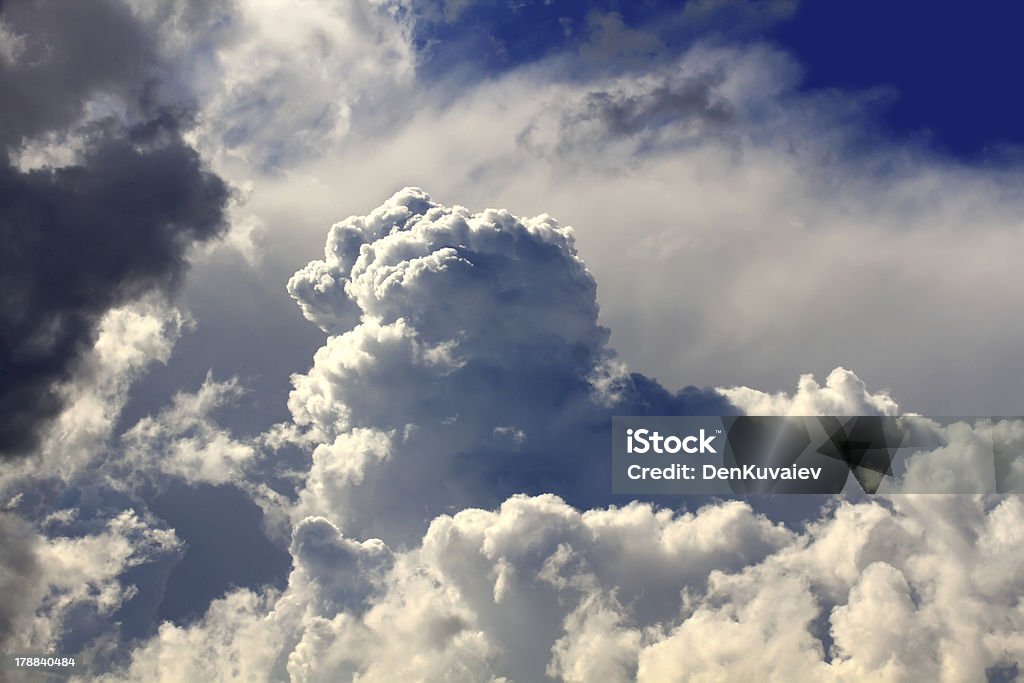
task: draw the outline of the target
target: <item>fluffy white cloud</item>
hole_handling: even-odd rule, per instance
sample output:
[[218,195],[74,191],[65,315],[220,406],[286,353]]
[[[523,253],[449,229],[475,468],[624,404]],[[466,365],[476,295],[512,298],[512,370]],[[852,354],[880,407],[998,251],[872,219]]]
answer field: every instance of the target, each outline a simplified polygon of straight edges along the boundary
[[210,413],[235,399],[243,392],[236,378],[217,383],[209,374],[200,389],[192,394],[182,392],[175,395],[170,405],[156,415],[143,418],[121,436],[124,451],[116,464],[116,468],[126,468],[125,476],[156,472],[179,477],[189,482],[224,483],[239,480],[246,465],[256,457],[254,445],[236,439],[212,420]]
[[612,411],[650,413],[730,410],[728,402],[713,393],[690,388],[674,396],[651,380],[616,369],[613,352],[607,347],[608,331],[599,325],[595,282],[574,249],[574,232],[546,215],[522,220],[503,210],[471,211],[437,204],[421,190],[407,187],[367,215],[351,217],[331,227],[323,260],[314,261],[293,275],[288,288],[306,316],[330,335],[306,374],[295,375],[288,403],[302,442],[316,446],[295,514],[327,516],[347,533],[380,536],[389,542],[414,542],[436,514],[473,506],[493,507],[513,493],[555,492],[582,506],[608,500],[606,437]]
[[[987,562],[1003,563],[1020,548],[1005,536],[1010,518],[1017,525],[1024,509],[1015,497],[987,503],[979,497],[896,497],[891,510],[872,505],[841,504],[832,520],[821,520],[810,529],[806,543],[734,576],[712,575],[709,592],[671,635],[641,656],[641,680],[682,680],[695,677],[716,680],[783,677],[799,680],[917,680],[921,675],[940,680],[983,680],[987,668],[1020,661],[1021,653],[996,645],[1020,627],[1021,612],[1015,602],[1021,574],[1016,568],[995,578],[985,567]],[[846,545],[841,557],[852,564],[836,572],[831,566],[836,544]]]
[[[612,412],[671,412],[725,403],[700,392],[676,397],[612,359],[598,316],[594,279],[582,266],[571,232],[550,220],[440,206],[421,193],[405,190],[377,210],[335,225],[324,257],[296,274],[289,287],[306,317],[331,335],[307,373],[297,376],[289,405],[296,424],[279,430],[313,451],[291,519],[295,568],[285,593],[232,592],[191,627],[164,624],[118,677],[136,680],[503,680],[631,680],[771,678],[907,680],[919,673],[948,680],[981,679],[986,667],[1022,661],[1020,504],[1011,499],[901,497],[888,504],[840,504],[803,532],[786,531],[733,502],[678,516],[640,504],[581,512],[550,496],[508,498],[511,493],[557,491],[581,508],[605,501],[606,419]],[[669,381],[780,387],[798,371],[842,364],[888,384],[927,412],[1015,412],[1016,383],[1005,367],[1016,360],[1023,328],[1009,315],[1022,304],[1014,254],[1021,248],[1019,172],[969,168],[908,148],[857,153],[866,98],[848,105],[793,95],[796,66],[771,48],[699,48],[647,74],[562,81],[557,59],[461,91],[413,85],[409,36],[376,5],[354,2],[288,4],[245,2],[204,13],[194,4],[134,3],[139,13],[167,25],[167,46],[203,106],[195,138],[226,176],[253,189],[238,221],[264,228],[270,274],[304,261],[325,223],[405,184],[419,183],[478,206],[500,204],[526,215],[549,210],[581,227],[578,246],[602,285],[603,318],[634,367]],[[170,553],[173,543],[126,523],[77,538],[53,536],[46,539],[15,521],[0,531],[30,558],[0,564],[15,580],[39,552],[92,593],[48,577],[25,592],[36,604],[53,593],[51,623],[33,627],[41,643],[77,603],[108,614],[127,594],[114,579],[138,558],[124,545]],[[229,481],[244,474],[256,448],[216,429],[207,413],[237,388],[212,381],[136,427],[126,441],[131,461],[195,481]],[[183,320],[160,323],[142,313],[111,324],[103,370],[61,423],[68,454],[77,435],[90,444],[106,440],[129,376],[166,354]],[[840,367],[821,385],[806,375],[793,396],[739,388],[720,390],[735,405],[760,414],[896,413],[896,403]],[[953,482],[980,481],[983,472],[961,456],[986,435],[977,429],[943,431]],[[0,34],[0,53],[16,59],[16,38]],[[254,329],[227,317],[203,325]]]
[[[1024,420],[1009,418],[927,418],[912,414],[905,426],[909,429],[903,449],[895,453],[893,475],[885,478],[878,489],[878,493],[1000,493],[1024,491]],[[803,374],[793,395],[782,392],[771,394],[747,387],[720,388],[716,390],[743,412],[750,415],[795,416],[857,416],[868,415],[897,416],[903,414],[897,402],[885,390],[872,393],[856,374],[844,368],[837,368],[828,375],[824,386],[819,385],[812,374]]]
[[819,385],[811,373],[800,376],[796,392],[792,396],[782,392],[771,394],[747,387],[718,388],[718,392],[728,398],[731,403],[750,415],[810,416],[823,415],[849,416],[872,415],[900,415],[899,406],[885,390],[873,394],[868,391],[866,383],[850,370],[840,367],[829,373],[824,386]]
[[[395,553],[378,541],[354,542],[324,519],[309,518],[298,525],[291,549],[297,562],[287,589],[281,595],[238,592],[213,605],[203,621],[190,627],[167,626],[135,654],[117,680],[246,680],[288,679],[298,681],[415,679],[468,681],[555,680],[663,681],[702,680],[914,680],[922,674],[937,680],[982,680],[986,669],[1022,661],[1018,635],[1024,616],[1017,603],[1024,576],[1018,562],[1024,507],[1016,498],[905,496],[888,503],[839,503],[800,534],[771,523],[740,502],[718,503],[681,516],[643,504],[579,512],[553,496],[518,496],[493,511],[472,509],[436,518],[416,548]],[[261,643],[251,654],[265,669],[245,661],[246,649]]]
[[194,94],[202,107],[195,139],[208,152],[227,155],[223,163],[273,171],[314,155],[342,141],[354,126],[376,127],[372,117],[392,117],[395,113],[387,106],[396,90],[406,90],[413,74],[414,57],[403,26],[398,23],[386,3],[372,0],[337,0],[302,4],[241,0],[228,6],[215,3],[207,8],[135,0],[138,13],[166,28],[164,49],[175,68],[171,75]]
[[929,419],[917,418],[914,422],[919,446],[906,455],[905,462],[892,480],[883,482],[879,492],[978,493],[1019,493],[1024,491],[1024,420],[991,418]]
[[229,671],[216,663],[238,661],[241,649],[258,637],[265,647],[258,656],[271,665],[254,680],[273,679],[284,661],[292,681],[344,680],[358,674],[361,680],[530,680],[543,677],[545,671],[587,671],[586,652],[606,637],[605,626],[623,623],[618,651],[605,653],[605,663],[619,662],[626,671],[633,669],[639,637],[627,631],[639,620],[671,619],[683,603],[682,589],[700,586],[710,568],[738,569],[792,542],[793,534],[756,515],[742,503],[728,503],[681,517],[643,505],[581,513],[551,496],[511,498],[496,511],[469,510],[434,520],[418,548],[395,554],[378,541],[352,542],[324,519],[308,518],[297,525],[291,544],[295,565],[287,590],[268,604],[247,593],[237,593],[214,605],[203,623],[187,628],[164,627],[159,635],[137,652],[125,677],[183,680],[201,670],[218,681]]
[[202,621],[189,628],[179,628],[168,622],[161,625],[156,636],[133,651],[130,670],[122,673],[92,674],[77,680],[117,680],[185,682],[198,680],[215,681],[250,681],[273,680],[274,662],[278,655],[277,646],[288,638],[266,612],[274,604],[275,594],[259,595],[243,590],[234,592],[213,603]]

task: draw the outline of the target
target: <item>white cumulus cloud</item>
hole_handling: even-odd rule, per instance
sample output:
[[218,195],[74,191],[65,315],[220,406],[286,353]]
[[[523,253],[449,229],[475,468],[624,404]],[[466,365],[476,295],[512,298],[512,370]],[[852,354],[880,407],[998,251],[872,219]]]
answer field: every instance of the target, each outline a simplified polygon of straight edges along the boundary
[[[923,675],[935,680],[982,680],[987,668],[1008,666],[1024,656],[1017,636],[1024,623],[1017,600],[1024,578],[1017,559],[1024,508],[1017,498],[906,496],[894,502],[839,503],[803,531],[792,532],[754,513],[747,504],[735,501],[708,505],[695,513],[678,515],[643,504],[579,512],[553,496],[513,497],[493,511],[470,509],[436,518],[416,547],[398,552],[375,540],[355,542],[324,519],[309,518],[297,527],[292,548],[296,566],[284,593],[261,596],[242,590],[214,604],[202,622],[186,627],[166,626],[134,654],[131,666],[110,680],[246,680],[414,680],[491,681],[535,680],[682,681],[686,680],[909,681]],[[259,642],[254,657],[266,670],[244,662],[246,649]]]
[[288,403],[302,443],[314,445],[312,466],[301,489],[297,515],[326,515],[347,533],[379,535],[389,542],[414,540],[436,514],[472,506],[493,506],[515,493],[555,492],[584,505],[608,498],[606,436],[612,411],[645,413],[730,410],[727,400],[692,387],[674,395],[651,380],[616,370],[607,330],[598,324],[597,286],[574,247],[574,231],[546,215],[520,219],[501,209],[475,213],[461,206],[445,207],[417,188],[406,188],[366,215],[351,217],[331,227],[323,260],[313,261],[290,278],[289,289],[306,317],[330,335],[307,373],[295,375]]

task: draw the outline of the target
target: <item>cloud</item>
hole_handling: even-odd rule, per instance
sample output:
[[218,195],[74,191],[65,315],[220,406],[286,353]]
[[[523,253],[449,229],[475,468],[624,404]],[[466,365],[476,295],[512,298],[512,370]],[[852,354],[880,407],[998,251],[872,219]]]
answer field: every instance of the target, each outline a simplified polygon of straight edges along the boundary
[[81,166],[24,173],[0,168],[4,217],[0,225],[6,248],[2,272],[4,292],[2,362],[6,378],[2,398],[4,420],[0,434],[0,448],[5,452],[25,452],[37,444],[37,430],[45,418],[52,418],[62,407],[53,385],[70,377],[74,366],[93,342],[102,313],[148,292],[173,287],[185,265],[184,254],[192,241],[209,239],[219,233],[226,190],[221,180],[202,170],[196,152],[177,144],[142,153],[126,142],[112,142],[91,153]]
[[885,390],[873,394],[868,391],[866,383],[850,370],[840,367],[829,372],[824,386],[819,385],[812,374],[801,375],[795,394],[791,395],[782,392],[771,394],[746,387],[720,388],[716,390],[747,415],[781,415],[804,416],[827,415],[846,416],[875,415],[900,415],[899,406]]
[[251,172],[261,170],[272,172],[289,168],[296,160],[316,156],[326,145],[341,142],[355,130],[372,129],[395,116],[388,106],[392,90],[406,90],[413,74],[414,59],[403,28],[394,19],[386,3],[355,0],[332,0],[322,3],[310,3],[297,8],[289,2],[236,2],[229,11],[221,10],[220,21],[207,21],[199,39],[185,34],[165,45],[178,72],[192,73],[194,77],[185,84],[203,106],[196,135],[204,149],[224,154],[226,163],[239,163]]
[[[266,669],[244,663],[235,675],[298,680],[393,680],[395,676],[426,680],[594,680],[630,681],[729,680],[782,676],[792,680],[909,680],[923,671],[935,678],[974,679],[1024,656],[1014,635],[1023,626],[1015,598],[1024,579],[1015,562],[1024,507],[1015,499],[904,497],[893,503],[840,503],[798,534],[774,525],[739,501],[709,505],[692,514],[678,515],[643,504],[579,512],[551,495],[508,499],[495,511],[472,509],[436,518],[416,548],[390,552],[378,541],[358,542],[341,535],[331,523],[313,517],[300,523],[293,546],[297,566],[284,593],[261,596],[242,590],[214,604],[202,622],[186,628],[168,626],[134,653],[131,665],[111,680],[221,678],[255,641],[264,644],[252,654]],[[326,558],[340,560],[338,572]]]
[[40,570],[37,546],[38,540],[30,525],[15,515],[3,511],[0,515],[0,544],[5,550],[0,561],[0,588],[7,597],[0,608],[0,646],[7,650],[9,641],[18,634],[23,625],[23,617],[33,606],[33,596],[37,591],[38,579]]
[[[895,414],[899,407],[886,392],[871,392],[856,374],[838,367],[822,386],[806,375],[793,396],[743,388],[670,393],[651,379],[626,371],[607,346],[607,331],[598,325],[594,282],[573,248],[572,232],[545,216],[523,220],[505,212],[444,207],[419,190],[405,188],[368,215],[351,217],[332,226],[323,258],[295,274],[288,288],[306,316],[329,334],[308,373],[294,377],[292,439],[313,448],[313,460],[293,512],[292,573],[284,591],[236,591],[213,603],[201,622],[163,627],[110,680],[289,677],[295,680],[533,680],[546,675],[562,680],[670,680],[702,675],[727,680],[786,672],[800,679],[855,680],[931,667],[931,672],[980,671],[1012,661],[1015,613],[1002,604],[1017,588],[1014,576],[962,566],[980,552],[996,568],[1013,560],[1004,526],[1024,513],[1012,499],[911,497],[870,503],[836,503],[806,529],[793,531],[756,514],[746,502],[721,502],[682,514],[643,503],[582,511],[551,494],[505,496],[509,488],[562,490],[581,499],[600,498],[579,454],[605,453],[601,428],[613,410],[668,413],[698,406],[723,411],[725,396],[746,410],[776,414],[860,413]],[[927,627],[901,643],[860,633],[884,600],[905,611],[947,611],[963,591],[999,613],[974,610],[957,631],[980,643],[958,664],[936,658],[951,636]],[[962,564],[940,577],[929,566]]]
[[[737,503],[678,518],[638,503],[621,510],[578,512],[554,496],[510,498],[498,511],[469,510],[435,519],[418,549],[395,554],[378,541],[354,542],[325,520],[310,517],[296,527],[292,547],[296,565],[286,590],[270,604],[248,592],[238,592],[213,605],[203,622],[187,628],[164,626],[159,634],[136,652],[125,679],[185,680],[188,676],[221,676],[220,663],[235,660],[247,641],[258,639],[266,646],[258,654],[268,666],[256,678],[283,676],[282,664],[294,681],[346,680],[357,672],[366,681],[392,680],[396,677],[430,680],[521,680],[542,677],[563,619],[603,581],[621,582],[620,599],[648,610],[672,613],[672,606],[651,598],[654,587],[698,585],[709,566],[740,567],[785,543],[791,535]],[[565,642],[563,660],[577,650]],[[185,647],[198,647],[186,655]]]
[[[7,94],[2,108],[4,124],[0,137],[0,147],[7,153],[39,134],[65,128],[76,122],[89,101],[99,92],[133,101],[150,74],[146,72],[153,62],[153,49],[145,28],[136,21],[128,7],[122,3],[104,0],[87,9],[82,7],[64,7],[53,1],[36,2],[13,0],[4,4],[0,18],[0,52],[5,56],[0,62],[0,88]],[[119,35],[119,40],[100,39],[110,35]]]
[[133,383],[155,363],[167,363],[174,345],[189,321],[185,314],[157,298],[148,298],[107,311],[99,321],[96,339],[91,348],[77,364],[72,378],[56,388],[66,406],[48,430],[34,456],[6,469],[6,485],[15,487],[21,476],[58,477],[69,483],[103,457]]
[[[1006,255],[1020,250],[1018,168],[980,167],[950,161],[919,145],[881,138],[873,124],[885,105],[880,92],[800,92],[801,67],[791,56],[766,44],[720,45],[697,43],[682,54],[653,63],[641,73],[572,72],[573,59],[550,57],[457,89],[441,81],[392,91],[391,109],[404,117],[335,141],[273,176],[222,166],[226,176],[255,184],[248,209],[265,224],[265,267],[290,273],[320,239],[321,227],[348,213],[365,213],[365,198],[391,194],[395,188],[414,183],[470,206],[504,206],[518,216],[547,212],[577,227],[577,248],[600,285],[601,323],[612,330],[612,344],[631,367],[668,385],[749,385],[780,392],[799,373],[851,367],[872,384],[890,388],[921,412],[936,414],[1012,414],[1016,393],[1002,368],[1021,339],[1020,325],[1002,313],[1019,307],[1015,270]],[[964,320],[953,329],[941,323],[952,309]],[[964,292],[985,292],[985,304],[972,304]]]
[[332,616],[342,611],[358,613],[364,609],[372,597],[381,591],[385,575],[393,563],[392,553],[380,540],[374,539],[360,543],[343,537],[337,527],[325,518],[305,518],[295,527],[292,537],[292,551],[298,570],[292,581],[292,585],[308,583],[308,589],[319,598],[318,612]]
[[736,134],[737,113],[733,103],[725,94],[736,85],[729,82],[740,69],[727,68],[720,56],[706,55],[705,59],[693,57],[681,63],[655,69],[641,75],[632,74],[592,85],[587,92],[565,92],[562,98],[550,100],[519,133],[517,140],[524,150],[550,161],[592,165],[597,168],[608,168],[607,164],[633,163],[651,153],[704,145],[711,139],[727,140]]
[[1024,493],[1024,421],[1013,418],[919,418],[914,421],[916,445],[892,480],[885,480],[879,491],[883,493],[916,492],[929,493]]
[[[155,637],[133,651],[130,669],[123,673],[105,673],[94,677],[98,680],[108,681],[125,680],[147,681],[162,680],[170,681],[225,680],[247,681],[269,680],[268,672],[274,672],[274,660],[279,656],[274,645],[287,637],[273,621],[265,619],[267,609],[275,603],[276,594],[260,595],[244,590],[232,593],[223,599],[214,602],[202,621],[189,628],[180,628],[169,622],[162,623]],[[205,654],[217,657],[182,657],[185,652]]]
[[131,510],[124,510],[107,518],[80,519],[77,509],[70,509],[49,519],[47,534],[41,534],[22,519],[6,514],[3,521],[5,540],[4,580],[11,589],[17,589],[4,616],[5,636],[4,646],[12,652],[79,652],[83,643],[117,627],[108,620],[124,603],[136,595],[136,586],[121,580],[127,570],[178,553],[180,546],[173,530],[157,527]]
[[877,492],[883,494],[908,493],[1007,493],[1024,491],[1024,421],[1013,418],[960,417],[930,418],[904,412],[887,391],[870,392],[864,381],[851,371],[840,367],[829,373],[822,387],[811,374],[802,375],[793,394],[782,392],[771,394],[747,387],[720,388],[716,390],[746,415],[785,416],[909,416],[902,448],[893,451],[892,471],[883,479]]
[[[193,534],[178,535],[150,512],[182,522],[164,492],[176,478],[191,482],[239,480],[242,467],[253,458],[255,445],[234,439],[214,422],[210,414],[240,390],[236,381],[208,382],[195,394],[180,394],[172,404],[116,439],[120,416],[134,382],[155,363],[165,363],[189,319],[159,296],[148,296],[139,301],[107,311],[99,321],[96,340],[77,364],[72,378],[56,387],[68,405],[50,426],[37,451],[30,456],[11,461],[0,477],[0,494],[6,502],[3,529],[6,562],[0,574],[4,583],[20,597],[9,601],[1,623],[17,651],[76,652],[93,671],[108,668],[131,639],[151,633],[163,592],[178,586],[175,570],[184,558],[186,547],[208,541]],[[289,557],[270,545],[260,527],[259,511],[246,494],[237,491],[237,498],[222,494],[211,497],[233,508],[202,525],[205,530],[230,533],[215,546],[219,552],[237,541],[248,544],[231,557],[244,557],[256,547],[262,552],[257,561],[225,574],[234,580],[231,586],[248,585],[252,575],[268,580],[268,567],[276,567],[283,580]],[[197,608],[201,615],[211,598],[222,595],[228,584],[213,588],[217,573],[203,573],[211,592]],[[205,504],[201,495],[190,497],[187,490],[176,499],[192,506]],[[270,493],[255,483],[247,487],[262,504]],[[221,512],[212,504],[207,512]]]
[[[147,29],[120,3],[101,2],[87,12],[59,8],[52,2],[15,2],[4,4],[4,41],[12,57],[0,65],[0,84],[8,94],[0,108],[5,125],[0,144],[0,238],[6,246],[0,264],[0,370],[5,378],[0,394],[0,454],[27,454],[39,445],[42,431],[65,407],[57,385],[68,382],[97,337],[99,322],[106,312],[151,292],[170,292],[181,278],[190,245],[216,237],[222,230],[228,191],[223,180],[206,170],[197,152],[181,139],[191,113],[186,105],[163,96],[156,72],[158,67]],[[47,135],[71,149],[61,166],[24,164]]]
[[198,391],[191,394],[182,392],[175,395],[171,404],[155,416],[149,416],[142,419],[121,435],[123,455],[112,467],[125,468],[125,476],[151,476],[155,473],[177,477],[191,483],[201,482],[219,484],[240,480],[245,466],[257,456],[253,445],[234,438],[211,419],[210,413],[235,399],[242,391],[236,378],[217,383],[209,374]]
[[14,496],[42,481],[71,483],[106,459],[111,437],[122,409],[127,401],[132,384],[155,363],[167,363],[172,347],[189,321],[181,311],[170,306],[160,298],[147,297],[141,300],[107,311],[98,322],[96,340],[77,362],[70,378],[53,387],[54,394],[66,406],[46,429],[37,448],[30,456],[9,460],[0,475],[0,496]]
[[674,58],[704,34],[735,39],[755,35],[791,16],[797,5],[791,0],[773,0],[753,2],[721,1],[677,3],[654,1],[639,5],[619,0],[601,0],[585,3],[557,0],[506,4],[490,0],[401,0],[390,4],[399,8],[397,15],[407,23],[410,43],[416,48],[418,77],[432,85],[449,80],[474,81],[547,60],[563,61],[562,66],[575,75],[596,71],[642,71],[653,62]]
[[[93,72],[87,59],[49,118],[18,117],[3,177],[20,202],[62,200],[77,211],[61,228],[92,215],[112,226],[103,240],[140,239],[116,260],[101,262],[70,227],[23,248],[81,257],[13,263],[89,294],[73,306],[46,298],[48,280],[25,278],[3,292],[29,293],[39,318],[13,330],[45,351],[67,333],[64,349],[30,378],[40,397],[25,424],[38,426],[64,408],[51,430],[95,445],[105,441],[131,381],[153,360],[166,360],[184,315],[125,307],[145,292],[163,293],[179,282],[189,245],[221,234],[226,193],[189,145],[196,144],[233,183],[253,182],[242,218],[264,231],[267,278],[294,270],[322,240],[322,226],[352,211],[330,231],[325,256],[297,272],[288,288],[304,315],[328,335],[308,370],[295,376],[289,407],[293,421],[256,440],[230,435],[212,420],[240,385],[211,380],[145,419],[122,442],[131,462],[159,477],[235,483],[276,513],[275,524],[291,532],[292,573],[286,589],[237,590],[214,602],[195,624],[165,624],[136,647],[113,632],[133,592],[131,570],[172,559],[181,549],[161,523],[110,505],[115,481],[40,484],[9,496],[11,510],[31,520],[0,527],[12,550],[0,576],[29,597],[5,623],[33,623],[32,642],[87,641],[99,673],[114,665],[109,680],[410,679],[468,680],[740,678],[782,674],[838,680],[977,677],[1022,659],[1019,562],[1021,507],[1012,499],[936,496],[835,504],[806,528],[783,528],[736,501],[679,513],[638,502],[610,508],[605,474],[609,415],[702,412],[896,412],[897,403],[842,367],[857,367],[873,387],[880,376],[913,406],[964,405],[980,386],[997,406],[1014,397],[1002,359],[1015,357],[1020,329],[1004,311],[1019,309],[1012,253],[1020,251],[1018,171],[958,166],[917,148],[864,145],[872,96],[797,95],[797,65],[772,47],[697,47],[637,77],[572,67],[577,56],[557,55],[462,89],[437,81],[413,81],[414,40],[378,6],[352,2],[287,7],[174,4],[138,1],[130,14],[102,5],[96,16],[146,43],[137,61],[114,45]],[[182,189],[159,216],[132,216],[132,222],[95,198],[121,198],[126,176],[103,181],[102,172],[129,166],[133,183],[164,162]],[[38,67],[26,5],[4,4],[0,63],[25,89],[60,79]],[[236,352],[257,329],[271,336],[287,318],[267,318],[269,295],[253,289],[251,311],[200,322],[201,333]],[[311,452],[292,501],[262,489],[263,445],[290,442]],[[363,203],[413,182],[474,205],[507,205],[513,211],[448,208],[418,190],[404,190],[368,214]],[[998,429],[1014,445],[1012,428],[946,430],[950,465],[964,466],[960,451]],[[800,370],[838,367],[821,385],[806,375],[793,395],[776,392]],[[93,446],[68,472],[96,455],[108,477],[121,451],[99,454]],[[42,575],[32,559],[42,557],[76,582]],[[688,380],[734,388],[666,390]],[[886,604],[891,628],[869,628]],[[576,234],[547,216],[548,210],[580,227]],[[207,282],[243,280],[228,268]],[[606,15],[606,36],[627,30]],[[132,194],[149,207],[164,194]],[[137,588],[150,601],[163,585]],[[276,357],[300,355],[268,344]],[[969,462],[958,479],[980,474]],[[155,72],[159,86],[140,87]]]
[[[545,215],[523,220],[499,209],[476,213],[435,203],[421,190],[406,187],[368,215],[351,217],[330,228],[325,259],[311,262],[289,281],[289,290],[306,317],[330,334],[308,373],[295,375],[288,405],[303,442],[313,445],[312,464],[299,495],[298,515],[326,515],[347,533],[380,536],[389,542],[414,539],[436,513],[472,506],[492,506],[514,493],[556,492],[583,506],[608,499],[606,437],[613,411],[659,414],[733,411],[723,397],[691,387],[674,394],[647,378],[616,368],[606,329],[597,324],[596,284],[574,249],[574,232]],[[427,480],[443,482],[441,486],[422,486]]]
[[[885,511],[875,506],[841,504],[832,521],[822,521],[812,528],[807,546],[734,576],[712,576],[712,589],[688,620],[641,659],[641,680],[681,680],[689,676],[742,676],[747,672],[770,677],[775,672],[806,680],[906,680],[921,675],[967,679],[982,678],[986,669],[1021,657],[994,644],[1019,627],[1020,611],[995,596],[1016,592],[1019,578],[1013,571],[991,583],[980,567],[1010,551],[1010,545],[989,540],[1003,535],[1006,522],[1024,512],[1014,497],[989,506],[979,498],[905,497],[894,499],[895,511]],[[852,543],[852,551],[842,555],[855,563],[837,572],[822,564],[827,546],[839,543]],[[826,618],[828,638],[815,639],[816,619]],[[722,638],[702,639],[703,646],[694,651],[692,640],[707,632],[722,633]],[[700,653],[698,657],[679,658],[683,651]],[[940,509],[942,522],[929,521]],[[741,652],[729,645],[743,642]],[[959,522],[950,523],[955,515],[964,515]],[[792,614],[780,614],[779,605]]]
[[163,590],[164,566],[173,566],[182,550],[174,532],[145,512],[145,503],[130,489],[141,473],[119,478],[121,453],[112,437],[134,381],[154,363],[166,362],[174,344],[189,320],[181,311],[170,306],[161,295],[148,297],[107,311],[98,321],[96,339],[76,364],[72,377],[54,388],[67,405],[46,431],[37,450],[29,456],[9,461],[0,476],[0,494],[6,503],[0,530],[5,554],[0,579],[11,596],[0,619],[0,638],[8,651],[77,652],[88,661],[109,661],[120,637],[129,639],[140,633],[131,613]]

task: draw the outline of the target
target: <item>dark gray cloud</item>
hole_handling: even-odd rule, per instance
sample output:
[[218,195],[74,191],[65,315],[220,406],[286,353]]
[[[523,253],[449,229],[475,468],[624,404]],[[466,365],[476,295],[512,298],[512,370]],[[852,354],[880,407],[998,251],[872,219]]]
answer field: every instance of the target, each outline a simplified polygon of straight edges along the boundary
[[[189,123],[192,109],[185,103],[169,100],[157,77],[159,62],[153,50],[158,38],[120,3],[102,2],[89,4],[21,1],[0,5],[3,50],[0,71],[0,257],[0,455],[30,452],[38,443],[41,428],[62,409],[59,390],[95,337],[98,321],[107,310],[151,291],[169,291],[180,281],[190,244],[216,237],[224,228],[224,209],[230,193],[225,183],[204,168],[198,154],[182,140],[181,129]],[[70,134],[80,152],[73,165],[27,170],[15,162],[24,145],[50,132],[60,141]]]
[[610,135],[632,135],[645,130],[658,128],[685,120],[698,120],[709,125],[721,125],[732,121],[731,107],[726,99],[715,93],[716,82],[708,77],[695,77],[675,86],[667,84],[661,85],[648,92],[634,95],[610,92],[593,92],[586,97],[580,110],[567,115],[566,124],[588,121],[599,121]]
[[729,139],[735,135],[744,115],[727,95],[727,72],[712,63],[690,73],[674,70],[662,73],[646,82],[623,79],[591,89],[577,97],[558,104],[533,119],[517,136],[518,143],[528,151],[543,156],[592,159],[591,163],[608,164],[609,155],[619,163],[624,155],[630,158],[645,157],[652,153],[664,154],[707,143],[711,139]]
[[4,379],[0,391],[0,452],[23,452],[33,447],[41,421],[58,413],[62,404],[55,384],[68,378],[75,363],[93,340],[98,319],[107,309],[147,292],[174,286],[184,269],[186,249],[195,241],[208,239],[220,232],[228,189],[219,178],[203,170],[197,153],[179,142],[143,151],[126,141],[109,141],[88,155],[83,164],[67,168],[21,173],[10,167],[0,169],[0,238],[5,246],[0,256],[0,369]]
[[131,100],[142,82],[154,71],[156,42],[125,4],[108,0],[86,3],[57,2],[52,0],[6,0],[0,4],[6,58],[0,61],[0,143],[8,149],[35,135],[65,127],[76,121],[89,98],[99,91]]

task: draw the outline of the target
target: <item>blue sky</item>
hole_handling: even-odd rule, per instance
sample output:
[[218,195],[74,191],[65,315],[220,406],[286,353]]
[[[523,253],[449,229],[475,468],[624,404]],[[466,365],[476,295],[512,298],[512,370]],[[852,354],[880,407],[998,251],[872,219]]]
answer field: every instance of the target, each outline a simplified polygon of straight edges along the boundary
[[[695,41],[765,40],[793,54],[803,70],[799,90],[880,91],[876,114],[881,135],[918,141],[941,152],[978,163],[1002,160],[1024,141],[1020,120],[1024,117],[1024,97],[1014,85],[1014,65],[1021,63],[1024,50],[1016,36],[1024,11],[1014,3],[989,3],[969,9],[948,2],[925,6],[872,0],[867,2],[741,3],[591,2],[448,3],[462,9],[443,11],[433,3],[416,6],[425,19],[417,24],[412,35],[422,58],[423,75],[442,78],[466,70],[466,77],[485,78],[564,51],[577,51],[592,39],[598,17],[613,14],[626,28],[655,36],[662,43],[654,57],[663,59],[686,49]],[[685,16],[689,7],[708,7],[696,16]]]
[[880,114],[882,124],[895,135],[923,138],[944,152],[983,163],[999,156],[1000,146],[1020,146],[1024,140],[1020,122],[1024,116],[1024,95],[1013,84],[1015,67],[1024,57],[1024,49],[1015,32],[1024,18],[1024,8],[1012,3],[987,3],[969,8],[938,2],[928,6],[873,1],[858,3],[803,3],[792,19],[779,25],[771,36],[795,54],[806,70],[803,88],[891,88],[892,100]]

